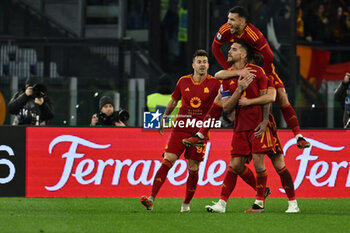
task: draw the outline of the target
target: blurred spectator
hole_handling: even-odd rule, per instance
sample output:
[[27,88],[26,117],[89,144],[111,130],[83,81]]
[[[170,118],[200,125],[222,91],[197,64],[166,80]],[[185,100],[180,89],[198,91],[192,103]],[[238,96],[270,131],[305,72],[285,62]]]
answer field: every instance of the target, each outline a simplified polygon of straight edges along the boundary
[[297,32],[297,37],[300,39],[304,39],[305,36],[304,27],[303,11],[302,6],[302,0],[297,0],[297,9],[296,7],[297,13],[297,26],[296,24]]
[[335,100],[341,103],[343,111],[344,111],[343,118],[343,122],[345,127],[349,127],[350,126],[349,122],[350,112],[350,73],[346,73],[344,79],[335,91],[335,95],[334,96]]
[[344,35],[347,29],[346,22],[346,15],[345,15],[342,7],[340,6],[338,6],[334,14],[333,15],[330,20],[330,25],[332,25],[332,37],[333,41],[338,42],[343,42],[344,40]]
[[99,102],[99,110],[100,112],[93,115],[91,121],[90,126],[117,126],[122,127],[127,125],[127,122],[129,118],[129,113],[125,110],[121,109],[117,111],[114,110],[114,106],[112,98],[108,96],[102,96]]
[[[152,112],[158,110],[159,110],[160,113],[164,114],[166,107],[168,103],[171,98],[171,95],[173,91],[172,83],[171,79],[172,78],[167,75],[163,75],[158,81],[157,92],[149,95],[147,97],[147,110]],[[176,119],[176,116],[181,105],[181,101],[180,100],[178,104],[172,113],[172,115],[171,119],[174,120]]]
[[327,15],[325,11],[325,7],[322,3],[317,6],[317,10],[314,14],[306,16],[305,27],[305,39],[310,42],[313,41],[327,41],[329,38],[329,20]]
[[53,106],[51,101],[47,95],[47,90],[46,86],[40,83],[37,77],[29,77],[25,83],[25,88],[16,93],[10,101],[8,105],[8,109],[10,113],[16,115],[14,120],[13,125],[46,125],[47,121],[54,117],[54,111]]

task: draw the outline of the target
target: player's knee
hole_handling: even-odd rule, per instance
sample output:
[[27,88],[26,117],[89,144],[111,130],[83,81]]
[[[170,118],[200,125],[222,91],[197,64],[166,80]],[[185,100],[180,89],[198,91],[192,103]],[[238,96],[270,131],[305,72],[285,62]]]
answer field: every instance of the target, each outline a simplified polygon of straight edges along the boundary
[[165,152],[163,155],[164,158],[162,163],[163,163],[167,161],[171,164],[171,166],[173,165],[178,158],[178,156],[174,154]]
[[199,169],[199,162],[198,162],[191,160],[190,160],[188,164],[188,170],[191,172],[197,172]]
[[230,166],[234,172],[238,174],[242,172],[244,168],[245,167],[240,164],[231,164]]
[[282,160],[277,160],[272,162],[275,170],[278,171],[285,167],[285,164],[283,160],[281,161]]

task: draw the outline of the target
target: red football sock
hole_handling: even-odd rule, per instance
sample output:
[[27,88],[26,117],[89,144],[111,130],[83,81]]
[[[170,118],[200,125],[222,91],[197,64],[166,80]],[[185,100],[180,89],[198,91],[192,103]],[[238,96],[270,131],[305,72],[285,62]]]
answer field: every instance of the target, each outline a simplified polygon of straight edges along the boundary
[[251,169],[245,166],[244,170],[240,173],[239,174],[239,175],[243,180],[244,181],[255,190],[256,190],[256,180],[254,174],[251,170]]
[[257,194],[256,199],[259,200],[265,200],[265,191],[267,180],[267,173],[265,169],[264,171],[260,172],[256,172],[257,176],[257,188],[256,186]]
[[153,182],[151,197],[155,198],[161,187],[165,181],[167,176],[168,172],[172,166],[172,164],[169,160],[165,159],[164,159],[161,166],[157,172]]
[[185,204],[189,204],[193,197],[196,190],[197,185],[198,181],[198,171],[193,171],[189,170],[189,174],[186,185],[186,193],[184,202]]
[[234,170],[230,167],[229,167],[226,173],[222,186],[220,198],[221,199],[227,202],[227,201],[229,197],[233,191],[236,185],[237,177],[237,175]]
[[[218,120],[220,117],[222,113],[222,106],[219,105],[215,103],[213,103],[206,116],[203,122],[210,118],[215,118],[213,119]],[[206,139],[208,134],[208,133],[210,129],[209,127],[202,127],[199,131]]]
[[284,106],[281,109],[283,116],[289,128],[293,130],[294,135],[300,134],[300,129],[297,116],[295,111],[291,105],[292,104],[288,104]]
[[296,199],[295,196],[295,192],[294,187],[293,180],[290,173],[286,167],[283,168],[277,171],[280,177],[281,183],[285,191],[287,196],[290,201]]

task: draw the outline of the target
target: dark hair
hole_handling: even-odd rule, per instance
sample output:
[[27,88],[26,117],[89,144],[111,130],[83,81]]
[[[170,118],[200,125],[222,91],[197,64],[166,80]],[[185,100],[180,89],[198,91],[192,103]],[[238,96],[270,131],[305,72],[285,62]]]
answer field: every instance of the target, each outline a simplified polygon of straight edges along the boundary
[[228,13],[236,13],[240,16],[239,17],[245,18],[246,21],[248,21],[248,17],[249,17],[247,10],[244,7],[240,6],[234,6],[236,7],[232,7],[229,11]]
[[252,60],[253,56],[253,54],[251,46],[244,41],[242,40],[237,39],[239,40],[236,40],[232,43],[237,43],[241,45],[241,47],[242,47],[246,50],[247,54],[247,61],[250,62]]
[[251,57],[251,61],[250,59],[249,62],[258,66],[263,67],[264,59],[262,55],[257,53],[255,53],[253,52]]
[[198,51],[197,49],[193,55],[193,59],[194,61],[195,57],[199,56],[203,56],[208,57],[208,55],[206,51],[202,49],[198,49]]

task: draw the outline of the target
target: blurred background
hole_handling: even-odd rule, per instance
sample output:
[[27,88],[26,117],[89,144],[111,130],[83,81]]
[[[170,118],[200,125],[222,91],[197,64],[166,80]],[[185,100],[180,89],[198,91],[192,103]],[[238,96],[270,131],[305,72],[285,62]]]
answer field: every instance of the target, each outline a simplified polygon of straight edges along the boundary
[[[129,126],[142,127],[147,95],[156,92],[159,79],[166,76],[171,80],[173,89],[179,77],[192,72],[192,55],[195,50],[200,48],[208,51],[210,55],[210,75],[221,69],[211,52],[211,43],[220,26],[226,22],[228,9],[236,5],[243,5],[248,9],[251,22],[260,29],[268,40],[274,53],[276,70],[286,87],[289,99],[297,113],[302,128],[343,128],[341,104],[334,101],[334,90],[343,79],[346,72],[350,72],[350,0],[229,0],[62,0],[0,0],[0,124],[11,124],[12,116],[6,111],[6,105],[17,90],[24,87],[25,80],[31,76],[37,76],[49,89],[48,94],[55,106],[55,116],[48,125],[89,126],[92,114],[97,111],[100,97],[104,95],[113,96],[116,109],[122,108],[128,110],[130,115]],[[287,127],[279,109],[274,105],[273,110],[280,128]],[[228,44],[224,49],[224,55],[228,50]]]

